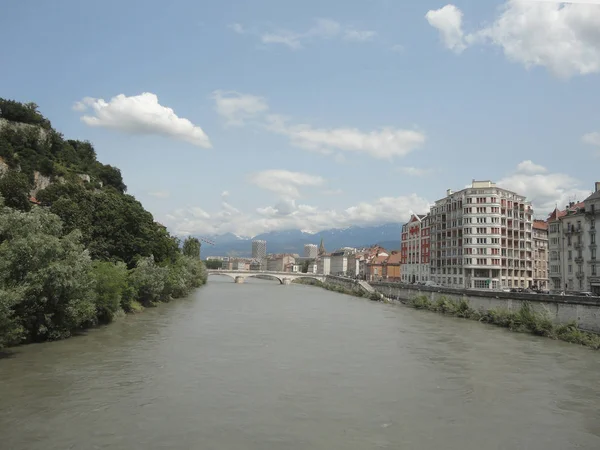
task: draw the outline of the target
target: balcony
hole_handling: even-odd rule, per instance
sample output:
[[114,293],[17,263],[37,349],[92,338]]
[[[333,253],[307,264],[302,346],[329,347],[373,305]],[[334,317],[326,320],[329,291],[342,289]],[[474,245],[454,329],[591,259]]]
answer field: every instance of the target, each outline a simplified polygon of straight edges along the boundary
[[580,279],[584,278],[585,275],[584,272],[576,272],[576,277]]
[[582,242],[577,242],[573,244],[576,249],[582,249],[584,245],[583,244]]
[[582,256],[578,256],[574,258],[575,262],[579,264],[583,263],[583,258]]

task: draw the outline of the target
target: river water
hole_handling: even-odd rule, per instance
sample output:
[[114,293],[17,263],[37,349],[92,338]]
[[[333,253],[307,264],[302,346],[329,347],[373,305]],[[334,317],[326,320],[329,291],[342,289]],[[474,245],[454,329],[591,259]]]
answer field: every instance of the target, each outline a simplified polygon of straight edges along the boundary
[[577,346],[508,332],[498,328],[392,305],[384,305],[307,286],[283,286],[270,281],[252,280],[239,286],[227,278],[211,277],[208,284],[188,297],[65,341],[20,347],[11,356],[0,359],[0,450],[115,449],[257,450],[280,449],[506,450],[600,449],[600,353]]

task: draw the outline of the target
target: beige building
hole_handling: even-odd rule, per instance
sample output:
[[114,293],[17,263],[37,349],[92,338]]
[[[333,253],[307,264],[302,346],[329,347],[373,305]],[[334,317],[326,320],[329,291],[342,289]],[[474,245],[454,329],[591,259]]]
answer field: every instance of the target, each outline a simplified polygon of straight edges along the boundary
[[293,255],[285,254],[279,254],[275,255],[269,255],[267,258],[267,271],[282,272],[288,271],[292,271],[292,268],[295,262],[295,259]]
[[597,231],[600,220],[600,182],[596,182],[594,192],[582,202],[571,203],[563,210],[554,209],[548,220],[549,229],[550,273],[551,287],[556,290],[570,292],[592,292],[600,295],[600,264],[597,257]]
[[535,288],[544,290],[549,289],[548,266],[549,257],[548,244],[548,223],[543,220],[534,220],[532,230],[533,254],[533,285]]
[[446,197],[435,202],[430,211],[431,243],[430,263],[431,280],[444,286],[479,289],[494,289],[533,286],[532,237],[533,209],[525,197],[513,192],[499,187],[491,181],[473,181],[472,186],[457,192],[448,189]]

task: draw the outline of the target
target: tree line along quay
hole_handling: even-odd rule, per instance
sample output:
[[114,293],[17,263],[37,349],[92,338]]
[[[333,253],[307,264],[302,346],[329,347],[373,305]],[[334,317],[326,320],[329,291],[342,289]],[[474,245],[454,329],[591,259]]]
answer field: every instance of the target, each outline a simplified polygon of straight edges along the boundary
[[183,242],[173,236],[132,196],[128,195],[119,168],[97,162],[95,150],[89,142],[65,139],[37,109],[36,105],[0,99],[0,348],[25,343],[66,338],[79,330],[112,321],[119,316],[187,295],[190,291],[206,282],[207,272],[200,258],[200,241],[190,237]]

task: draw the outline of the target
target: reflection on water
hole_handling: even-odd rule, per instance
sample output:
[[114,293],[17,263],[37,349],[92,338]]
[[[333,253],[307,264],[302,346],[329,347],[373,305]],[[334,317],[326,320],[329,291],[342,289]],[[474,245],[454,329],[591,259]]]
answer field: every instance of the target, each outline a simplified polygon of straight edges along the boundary
[[600,449],[600,353],[564,343],[507,332],[501,329],[396,306],[379,304],[306,286],[285,286],[255,278],[240,286],[225,278],[211,277],[209,284],[189,298],[156,308],[70,340],[18,348],[13,357],[0,360],[0,448],[19,450],[80,449],[363,449],[558,449]]

